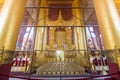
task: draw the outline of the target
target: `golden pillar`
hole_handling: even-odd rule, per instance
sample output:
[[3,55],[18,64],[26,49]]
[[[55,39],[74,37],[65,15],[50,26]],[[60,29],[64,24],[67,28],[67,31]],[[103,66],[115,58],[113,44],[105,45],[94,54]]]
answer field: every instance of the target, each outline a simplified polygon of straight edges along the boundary
[[[35,44],[35,48],[33,49],[38,50],[44,49],[43,48],[43,42],[44,38],[43,40],[44,36],[43,32],[44,33],[43,31],[46,31],[44,29],[46,28],[42,28],[45,26],[45,19],[47,18],[43,18],[46,16],[46,9],[41,8],[39,11],[39,15],[38,18],[39,16],[38,22],[38,26],[44,26],[42,27],[38,27],[37,30]],[[46,0],[41,0],[40,6],[46,6]]]
[[47,42],[46,38],[47,36],[47,27],[44,28],[44,29],[43,42],[43,50],[46,50],[46,46]]
[[[79,35],[78,31],[78,27],[75,27],[74,29],[75,37],[75,41],[76,49],[79,50],[80,48],[79,38],[78,35]],[[80,16],[80,12],[78,8],[78,10],[76,9],[72,9],[72,11],[73,15],[79,18],[82,18]],[[75,1],[74,1],[72,5],[73,7],[78,6],[76,7],[80,6],[79,1],[77,0]],[[81,25],[81,24],[78,19],[75,18],[75,23],[76,25],[73,26]]]
[[77,33],[77,29],[78,28],[74,27],[74,31],[75,41],[75,46],[78,51],[78,40]]
[[[79,51],[81,49],[86,49],[85,35],[84,27],[77,27],[76,29],[77,33],[76,31],[76,36],[74,37],[78,36],[77,37],[78,40],[76,40],[78,43],[78,47]],[[76,19],[75,22],[76,20],[76,25],[74,26],[83,26],[84,25],[82,21],[80,21],[80,19],[83,20],[83,16],[82,18],[83,14],[82,16],[82,10],[80,9],[73,9],[74,16],[78,18],[74,18]],[[77,0],[75,2],[74,0],[73,6],[76,7],[80,7],[81,5],[80,6],[80,2],[81,1]],[[84,51],[82,54],[84,55]]]
[[[47,43],[47,39],[46,41],[47,35],[47,29],[49,28],[45,27],[44,27],[43,40],[43,50],[46,50],[47,45],[46,47]],[[48,9],[46,10],[45,8],[45,14],[44,12],[45,15],[43,16],[47,16],[48,14]],[[44,20],[44,26],[48,25],[46,23],[46,17]],[[47,6],[47,4],[44,5]]]
[[[35,44],[35,48],[33,49],[38,50],[40,50],[40,51],[37,51],[36,52],[35,59],[36,57],[36,62],[33,63],[38,65],[35,66],[38,66],[46,62],[47,60],[45,54],[42,54],[43,50],[42,52],[41,50],[45,49],[44,48],[44,45],[45,41],[44,41],[46,37],[45,34],[46,36],[46,32],[43,31],[47,31],[46,30],[45,26],[44,28],[46,19],[45,17],[47,12],[47,10],[42,8],[39,10],[38,21],[38,26],[44,26],[42,27],[38,27],[36,31],[37,31],[36,34]],[[47,4],[46,0],[40,0],[40,6],[46,6]]]
[[[16,45],[16,43],[20,27],[20,25],[23,15],[24,11],[25,7],[24,9],[26,2],[26,0],[5,0],[3,7],[1,11],[0,18],[0,48],[4,46],[5,51],[4,52],[4,58],[2,59],[8,59],[6,60],[11,59],[13,58],[11,58],[14,52]],[[6,62],[7,64],[7,61]]]
[[[35,54],[36,61],[34,61],[34,64],[38,64],[34,66],[36,67],[45,63],[46,61],[47,63],[47,59],[45,55],[46,54],[41,54],[45,52],[43,51],[41,51],[45,48],[43,48],[44,46],[44,42],[45,34],[47,33],[43,32],[47,30],[46,29],[45,27],[37,27],[37,28],[36,32],[37,30],[36,35],[35,44],[35,48],[33,49],[37,50],[41,50],[39,51],[36,51],[36,56]],[[45,24],[46,18],[45,18],[47,11],[46,13],[46,9],[42,8],[40,8],[38,16],[38,26],[45,26]],[[46,6],[46,2],[47,4],[46,0],[40,0],[40,6]]]
[[120,48],[120,36],[119,31],[120,33],[120,27],[119,29],[120,25],[120,18],[117,10],[114,3],[114,0],[94,0],[94,4],[97,17],[100,28],[101,33],[103,41],[104,48],[107,49],[114,49],[115,47],[116,46]]

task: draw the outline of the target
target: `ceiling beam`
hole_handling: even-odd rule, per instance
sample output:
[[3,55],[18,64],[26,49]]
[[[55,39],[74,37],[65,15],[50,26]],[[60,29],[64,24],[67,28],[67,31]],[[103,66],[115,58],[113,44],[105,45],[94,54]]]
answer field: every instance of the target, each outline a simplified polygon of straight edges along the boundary
[[33,25],[21,25],[21,27],[98,27],[100,25],[90,25],[78,26],[73,26],[75,25],[71,26],[45,26]]
[[51,7],[45,6],[26,6],[26,8],[42,8],[47,9],[51,8],[56,9],[58,8],[59,10],[59,8],[64,9],[70,9],[68,8],[75,9],[94,9],[94,7],[59,7],[55,6]]

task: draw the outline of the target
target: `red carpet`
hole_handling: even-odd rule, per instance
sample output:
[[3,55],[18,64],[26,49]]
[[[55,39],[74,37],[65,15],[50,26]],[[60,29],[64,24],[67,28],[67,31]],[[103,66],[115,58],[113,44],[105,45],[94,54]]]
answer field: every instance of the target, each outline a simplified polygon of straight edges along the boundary
[[[109,61],[108,65],[109,67],[109,74],[115,73],[119,72],[119,68],[117,64],[115,63],[110,63]],[[114,74],[116,75],[112,75],[110,76],[114,79],[112,80],[120,80],[120,75],[118,74]]]
[[[0,65],[0,80],[8,80],[9,78],[10,77],[6,77],[9,76],[11,69],[12,63],[8,64],[4,64]],[[5,74],[6,76],[4,76]]]

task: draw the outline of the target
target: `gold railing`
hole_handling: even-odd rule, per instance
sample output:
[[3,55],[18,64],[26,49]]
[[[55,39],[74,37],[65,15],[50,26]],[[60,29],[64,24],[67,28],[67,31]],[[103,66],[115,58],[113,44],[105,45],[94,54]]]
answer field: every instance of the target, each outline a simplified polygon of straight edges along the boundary
[[[14,62],[13,66],[12,67],[11,71],[15,72],[19,71],[17,72],[26,71],[30,71],[31,68],[33,71],[33,68],[36,69],[44,64],[48,62],[55,62],[60,61],[65,62],[63,61],[68,62],[73,62],[77,60],[78,60],[78,58],[75,58],[76,56],[82,56],[80,51],[67,51],[69,50],[63,51],[48,50],[38,50],[34,51],[27,51],[29,52],[22,51],[15,52],[17,53],[17,57],[16,55],[13,60]],[[29,60],[27,63],[29,64],[26,64],[26,61],[23,59],[27,58],[25,56],[25,54],[27,54],[30,53],[32,54],[28,54],[31,56],[28,56]],[[83,63],[84,60],[82,60],[83,59],[85,59],[84,57],[80,57],[82,58],[81,60],[81,61],[79,60],[78,63],[79,65],[79,63]]]
[[0,66],[3,62],[3,59],[4,47],[0,48]]
[[114,63],[118,64],[119,70],[120,68],[120,49],[116,47],[114,48],[116,49],[110,50],[106,50],[105,53],[106,56],[108,61],[112,63]]
[[0,64],[7,64],[12,62],[14,54],[15,51],[11,50],[5,50],[3,46],[0,50]]
[[[13,61],[14,61],[18,58],[19,60],[17,65],[15,62],[12,68],[13,73],[14,72],[18,72],[20,71],[22,72],[27,71],[27,72],[32,70],[32,71],[36,70],[44,65],[44,64],[49,63],[54,63],[56,62],[65,63],[63,62],[67,63],[67,62],[79,64],[82,67],[89,72],[89,68],[92,72],[101,72],[101,74],[104,74],[106,71],[106,75],[109,70],[109,68],[107,62],[115,63],[119,64],[120,60],[118,57],[120,57],[119,54],[120,54],[120,50],[118,49],[115,49],[111,50],[91,50],[93,51],[89,50],[67,50],[58,52],[54,50],[50,51],[52,50],[39,50],[24,52],[26,51],[19,51],[17,56],[14,57]],[[24,60],[25,58],[26,57],[22,55],[26,55],[24,54],[29,54],[28,58],[30,59],[27,61],[27,65]],[[93,57],[95,59],[96,57],[96,62],[94,59],[93,61]],[[49,66],[44,66],[47,67],[51,67]],[[20,58],[22,58],[21,60],[20,62]],[[85,55],[82,54],[84,53]],[[24,62],[22,62],[23,60]],[[60,54],[62,55],[59,55]]]
[[30,66],[32,58],[32,51],[16,51],[15,53],[15,57],[13,59],[13,65],[11,69],[12,72],[26,72],[30,71]]
[[108,70],[109,72],[109,68],[108,64],[111,63],[109,64],[113,63],[117,64],[120,70],[120,49],[115,47],[115,49],[107,50],[93,50],[93,51],[90,56],[90,58],[92,58],[90,62],[91,66],[92,66],[91,69],[93,71],[98,71],[102,73],[100,74],[107,74]]

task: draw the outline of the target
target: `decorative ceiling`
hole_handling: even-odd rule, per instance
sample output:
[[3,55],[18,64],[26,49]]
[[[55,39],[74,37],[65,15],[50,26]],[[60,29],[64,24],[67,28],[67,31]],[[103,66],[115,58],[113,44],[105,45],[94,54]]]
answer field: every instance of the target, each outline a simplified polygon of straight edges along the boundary
[[64,3],[69,2],[73,2],[75,0],[45,0],[48,2],[59,3]]

